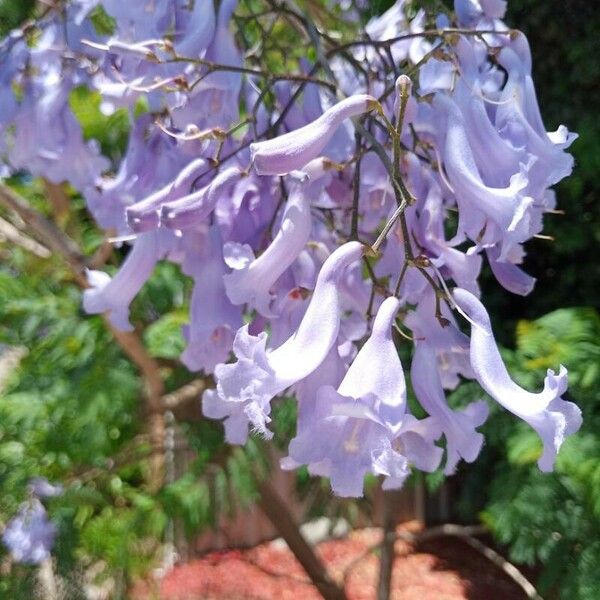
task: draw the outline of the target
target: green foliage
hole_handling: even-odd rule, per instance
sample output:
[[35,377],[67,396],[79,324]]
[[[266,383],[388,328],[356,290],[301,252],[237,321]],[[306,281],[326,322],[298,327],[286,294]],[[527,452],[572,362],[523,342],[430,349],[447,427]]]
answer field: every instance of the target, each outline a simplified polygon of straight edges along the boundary
[[17,27],[31,15],[36,4],[35,0],[0,0],[0,36],[4,36],[13,28]]
[[185,341],[182,334],[182,326],[188,322],[188,311],[184,309],[180,309],[166,314],[150,325],[144,332],[144,340],[149,353],[155,357],[167,358],[174,359],[178,358],[185,347]]
[[100,36],[110,36],[115,32],[117,24],[114,18],[106,13],[106,12],[101,4],[94,8],[90,14],[90,20],[96,32]]
[[101,109],[102,100],[100,92],[91,91],[85,86],[78,86],[72,90],[69,96],[69,105],[82,128],[84,139],[94,139],[98,141],[104,155],[114,158],[123,154],[126,148],[129,132],[129,117],[127,109],[121,108],[105,116]]
[[[560,451],[553,475],[539,472],[536,463],[541,451],[541,442],[531,428],[507,415],[494,415],[486,427],[487,443],[481,461],[466,473],[461,504],[464,515],[471,514],[482,506],[481,518],[492,530],[498,541],[509,546],[511,559],[517,562],[542,565],[539,587],[542,593],[581,600],[595,600],[600,595],[600,543],[600,403],[600,318],[592,309],[560,309],[533,322],[521,321],[517,327],[517,350],[505,354],[512,374],[522,385],[532,390],[539,386],[547,368],[557,368],[560,363],[568,367],[570,381],[569,398],[581,406],[584,416],[584,424],[580,432],[566,441]],[[484,488],[485,498],[472,491]]]

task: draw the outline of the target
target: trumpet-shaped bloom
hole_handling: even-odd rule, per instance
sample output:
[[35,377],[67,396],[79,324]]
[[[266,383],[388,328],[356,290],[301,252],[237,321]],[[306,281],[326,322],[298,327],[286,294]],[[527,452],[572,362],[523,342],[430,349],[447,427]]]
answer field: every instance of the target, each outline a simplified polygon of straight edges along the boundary
[[247,324],[237,332],[233,346],[237,361],[232,364],[220,364],[215,368],[216,390],[206,390],[203,395],[203,413],[210,418],[225,418],[225,429],[227,442],[240,444],[246,442],[249,422],[259,432],[268,437],[273,436],[266,426],[269,420],[270,402],[272,398],[311,373],[323,362],[337,338],[340,324],[341,303],[338,281],[345,268],[361,257],[364,248],[359,242],[348,242],[336,250],[325,262],[319,274],[312,299],[298,328],[281,346],[269,352],[266,348],[267,334],[263,332],[257,336],[249,335]]
[[483,444],[484,439],[481,433],[476,432],[475,428],[483,424],[488,414],[488,407],[484,401],[472,403],[463,410],[455,411],[448,406],[444,393],[438,369],[438,363],[435,352],[427,342],[418,342],[413,356],[411,368],[411,381],[420,404],[439,424],[446,438],[447,443],[445,473],[450,475],[455,471],[458,461],[462,458],[468,462],[473,462],[477,457]]
[[63,486],[59,484],[51,484],[48,480],[43,477],[36,477],[29,481],[28,486],[32,493],[39,498],[47,498],[60,496],[64,490]]
[[438,359],[438,370],[443,388],[448,389],[456,388],[460,380],[459,375],[472,380],[474,375],[469,362],[469,338],[459,330],[452,312],[442,303],[441,308],[442,316],[447,322],[443,327],[435,316],[435,295],[432,289],[428,288],[414,310],[409,312],[403,323],[410,328],[417,339],[426,343],[434,350]]
[[242,176],[242,172],[236,167],[229,167],[214,178],[210,184],[198,191],[173,201],[163,204],[161,210],[161,223],[168,228],[181,230],[191,228],[203,222],[214,209],[221,196]]
[[421,213],[420,224],[422,228],[421,243],[432,259],[433,264],[439,268],[444,274],[449,276],[460,286],[473,292],[478,292],[477,280],[481,269],[482,260],[479,254],[475,252],[478,248],[472,247],[466,252],[462,252],[451,247],[445,238],[443,206],[441,190],[435,182],[431,181]]
[[129,321],[129,306],[141,288],[152,273],[158,260],[167,253],[167,249],[162,242],[160,232],[150,232],[139,235],[119,271],[112,278],[105,272],[93,270],[86,271],[90,288],[85,290],[83,294],[83,308],[87,313],[96,314],[107,312],[111,324],[118,329],[124,331],[132,331],[133,327]]
[[179,197],[188,195],[195,178],[205,169],[207,164],[205,159],[200,158],[192,161],[178,174],[176,178],[160,189],[145,198],[126,208],[126,214],[127,222],[133,231],[138,233],[158,228],[160,224],[160,210],[162,205]]
[[496,279],[504,288],[513,293],[524,296],[528,295],[533,289],[535,285],[536,279],[525,272],[517,265],[512,262],[498,260],[500,253],[497,247],[487,248],[486,252],[490,267]]
[[361,94],[346,98],[327,110],[316,120],[296,130],[267,141],[253,143],[250,147],[253,162],[257,173],[263,175],[282,175],[300,169],[320,154],[345,119],[369,112],[378,105],[377,99],[365,94]]
[[208,48],[215,34],[216,19],[213,1],[207,0],[194,2],[191,10],[190,3],[185,0],[178,0],[175,16],[175,24],[176,36],[175,49],[180,56],[197,57]]
[[[230,27],[231,16],[239,0],[223,0],[220,4],[211,42],[203,57],[207,61],[234,68],[222,70],[217,69],[204,75],[189,93],[177,94],[175,102],[171,101],[172,105],[171,114],[173,124],[183,130],[192,123],[201,130],[216,127],[227,129],[238,119],[239,95],[242,81],[241,74],[235,70],[242,66],[242,58],[235,44]],[[193,34],[186,37],[197,47],[196,40]],[[208,0],[194,4],[211,4]],[[208,9],[198,8],[201,12]]]
[[88,186],[92,186],[109,164],[107,160],[99,154],[98,145],[93,141],[85,142],[80,126],[68,105],[69,82],[65,81],[63,85],[57,85],[52,74],[37,85],[30,84],[28,93],[15,120],[14,140],[9,155],[11,164],[18,169],[27,169],[38,176],[45,177],[56,184],[69,180],[78,190],[83,190]]
[[487,224],[486,218],[497,226],[500,238],[508,241],[507,250],[513,244],[526,240],[531,235],[530,228],[529,209],[534,200],[525,195],[524,191],[528,183],[526,165],[521,164],[520,171],[513,174],[507,187],[492,187],[485,184],[480,175],[467,134],[464,120],[456,104],[448,98],[437,95],[435,102],[440,109],[448,111],[447,129],[444,150],[444,162],[450,182],[454,189],[459,207],[459,229],[467,234],[472,240],[477,240]]
[[271,289],[278,279],[296,259],[308,241],[311,229],[310,198],[303,183],[294,183],[292,187],[283,215],[280,228],[269,247],[256,259],[250,246],[230,243],[225,246],[226,261],[233,271],[225,277],[225,284],[228,296],[232,303],[237,305],[247,303],[265,316],[270,316],[272,312],[270,306],[272,298]]
[[226,361],[232,348],[234,333],[241,325],[241,310],[231,305],[227,298],[223,281],[223,275],[226,269],[222,252],[222,240],[218,226],[213,225],[207,232],[190,232],[185,239],[185,259],[182,266],[183,271],[194,278],[194,286],[190,303],[190,324],[184,327],[184,336],[187,341],[187,345],[181,356],[181,361],[192,371],[202,370],[206,373],[212,373],[216,365]]
[[409,463],[413,462],[422,467],[435,469],[441,456],[441,450],[433,445],[432,439],[420,435],[418,422],[406,412],[406,390],[400,359],[391,335],[392,325],[401,301],[392,297],[385,300],[378,311],[371,335],[356,357],[337,390],[330,386],[324,386],[318,390],[312,426],[303,428],[289,444],[289,457],[282,463],[286,469],[303,463],[315,467],[320,474],[329,476],[334,493],[343,496],[362,497],[364,476],[369,472],[386,476],[386,488],[400,487],[410,472]]
[[97,186],[86,190],[86,200],[88,207],[101,227],[115,230],[117,234],[124,235],[131,233],[131,227],[127,225],[125,208],[141,198],[147,198],[157,190],[160,190],[189,164],[189,159],[179,154],[173,140],[153,125],[151,114],[144,114],[137,119],[132,129],[127,150],[115,177],[102,179]]
[[472,321],[471,334],[470,359],[476,378],[485,391],[508,410],[528,423],[539,435],[543,444],[543,452],[537,463],[541,471],[551,471],[561,445],[566,437],[577,432],[582,422],[580,409],[572,402],[564,401],[561,396],[567,391],[567,370],[561,365],[558,375],[549,369],[545,378],[543,391],[536,394],[523,389],[512,380],[501,357],[493,336],[490,319],[484,307],[478,299],[464,289],[456,288],[453,295],[456,302]]
[[542,121],[530,72],[530,60],[523,61],[512,48],[504,48],[499,54],[498,59],[501,65],[507,69],[509,76],[501,97],[501,103],[498,107],[495,120],[496,126],[506,140],[516,146],[522,146],[537,159],[531,170],[530,178],[537,195],[545,188],[556,183],[571,173],[573,166],[573,157],[564,151],[577,136],[569,133],[564,126],[560,126],[555,132],[547,133]]

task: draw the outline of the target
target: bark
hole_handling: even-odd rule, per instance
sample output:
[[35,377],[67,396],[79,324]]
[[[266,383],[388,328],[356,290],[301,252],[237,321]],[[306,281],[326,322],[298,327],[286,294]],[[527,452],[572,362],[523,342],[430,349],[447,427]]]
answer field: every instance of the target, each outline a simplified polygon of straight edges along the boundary
[[313,583],[325,600],[346,600],[345,591],[331,579],[324,566],[311,547],[303,537],[293,517],[286,504],[267,479],[260,479],[258,483],[258,490],[260,494],[259,505],[261,509],[284,539],[291,551],[304,568]]
[[377,595],[377,600],[388,600],[390,596],[394,557],[395,535],[395,527],[396,523],[394,507],[398,496],[398,492],[392,491],[383,492],[383,521],[382,526],[383,532],[383,536],[381,544],[380,567]]

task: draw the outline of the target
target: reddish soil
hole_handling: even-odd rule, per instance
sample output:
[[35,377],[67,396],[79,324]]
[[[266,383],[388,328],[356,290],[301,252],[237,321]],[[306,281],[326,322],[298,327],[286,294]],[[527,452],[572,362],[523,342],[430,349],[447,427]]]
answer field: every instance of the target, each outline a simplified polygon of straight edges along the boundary
[[[159,583],[139,585],[134,595],[137,600],[152,598],[165,600],[321,600],[320,596],[288,549],[272,543],[266,543],[247,550],[231,550],[207,554],[202,558],[174,568]],[[457,538],[445,537],[416,546],[402,541],[397,542],[392,584],[392,600],[523,600],[527,597],[517,585],[485,557]],[[333,577],[338,581],[344,581],[348,600],[373,600],[375,596],[379,560],[369,549],[378,542],[381,533],[375,529],[364,529],[353,532],[344,539],[323,542],[318,547],[318,552]]]

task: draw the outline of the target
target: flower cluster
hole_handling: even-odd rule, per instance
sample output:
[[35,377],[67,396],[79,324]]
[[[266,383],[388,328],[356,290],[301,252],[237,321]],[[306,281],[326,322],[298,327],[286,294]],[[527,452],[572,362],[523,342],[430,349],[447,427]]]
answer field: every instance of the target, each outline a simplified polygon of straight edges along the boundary
[[[567,370],[549,371],[540,394],[529,393],[511,380],[495,344],[488,315],[479,297],[478,277],[485,260],[500,285],[513,294],[527,295],[536,281],[521,269],[525,242],[541,232],[543,216],[556,206],[551,186],[572,172],[573,158],[565,151],[575,136],[563,126],[547,133],[541,118],[531,74],[531,56],[525,35],[504,25],[505,2],[498,0],[455,0],[455,14],[410,13],[404,0],[367,24],[365,34],[348,43],[317,49],[318,62],[300,61],[299,73],[268,74],[234,34],[237,0],[191,2],[158,0],[129,3],[106,0],[73,0],[64,13],[48,15],[39,38],[32,45],[27,31],[13,32],[0,48],[2,154],[7,172],[23,169],[54,182],[69,181],[83,196],[99,225],[133,246],[116,276],[90,270],[82,304],[88,313],[107,313],[115,328],[130,330],[129,307],[159,260],[173,261],[194,281],[182,360],[189,369],[214,375],[216,388],[205,391],[201,406],[206,417],[223,420],[227,442],[243,445],[251,430],[270,438],[271,401],[284,393],[298,400],[297,432],[282,467],[308,466],[311,473],[328,476],[336,494],[360,497],[367,472],[383,476],[386,489],[400,487],[412,468],[453,472],[460,460],[475,461],[484,441],[477,428],[488,418],[484,400],[454,411],[446,403],[445,390],[456,388],[461,378],[475,379],[492,398],[532,426],[543,442],[539,468],[550,471],[562,441],[578,429],[582,418],[576,406],[561,399],[567,387]],[[68,103],[70,91],[83,85],[101,94],[103,112],[125,107],[132,118],[128,149],[118,164],[110,164],[93,142],[86,141]],[[394,330],[402,328],[414,350],[410,370],[413,389],[428,417],[418,420],[409,410]],[[92,16],[101,8],[116,20],[111,36],[97,32]],[[143,97],[149,110],[137,110]],[[307,40],[320,33],[309,27]]]

